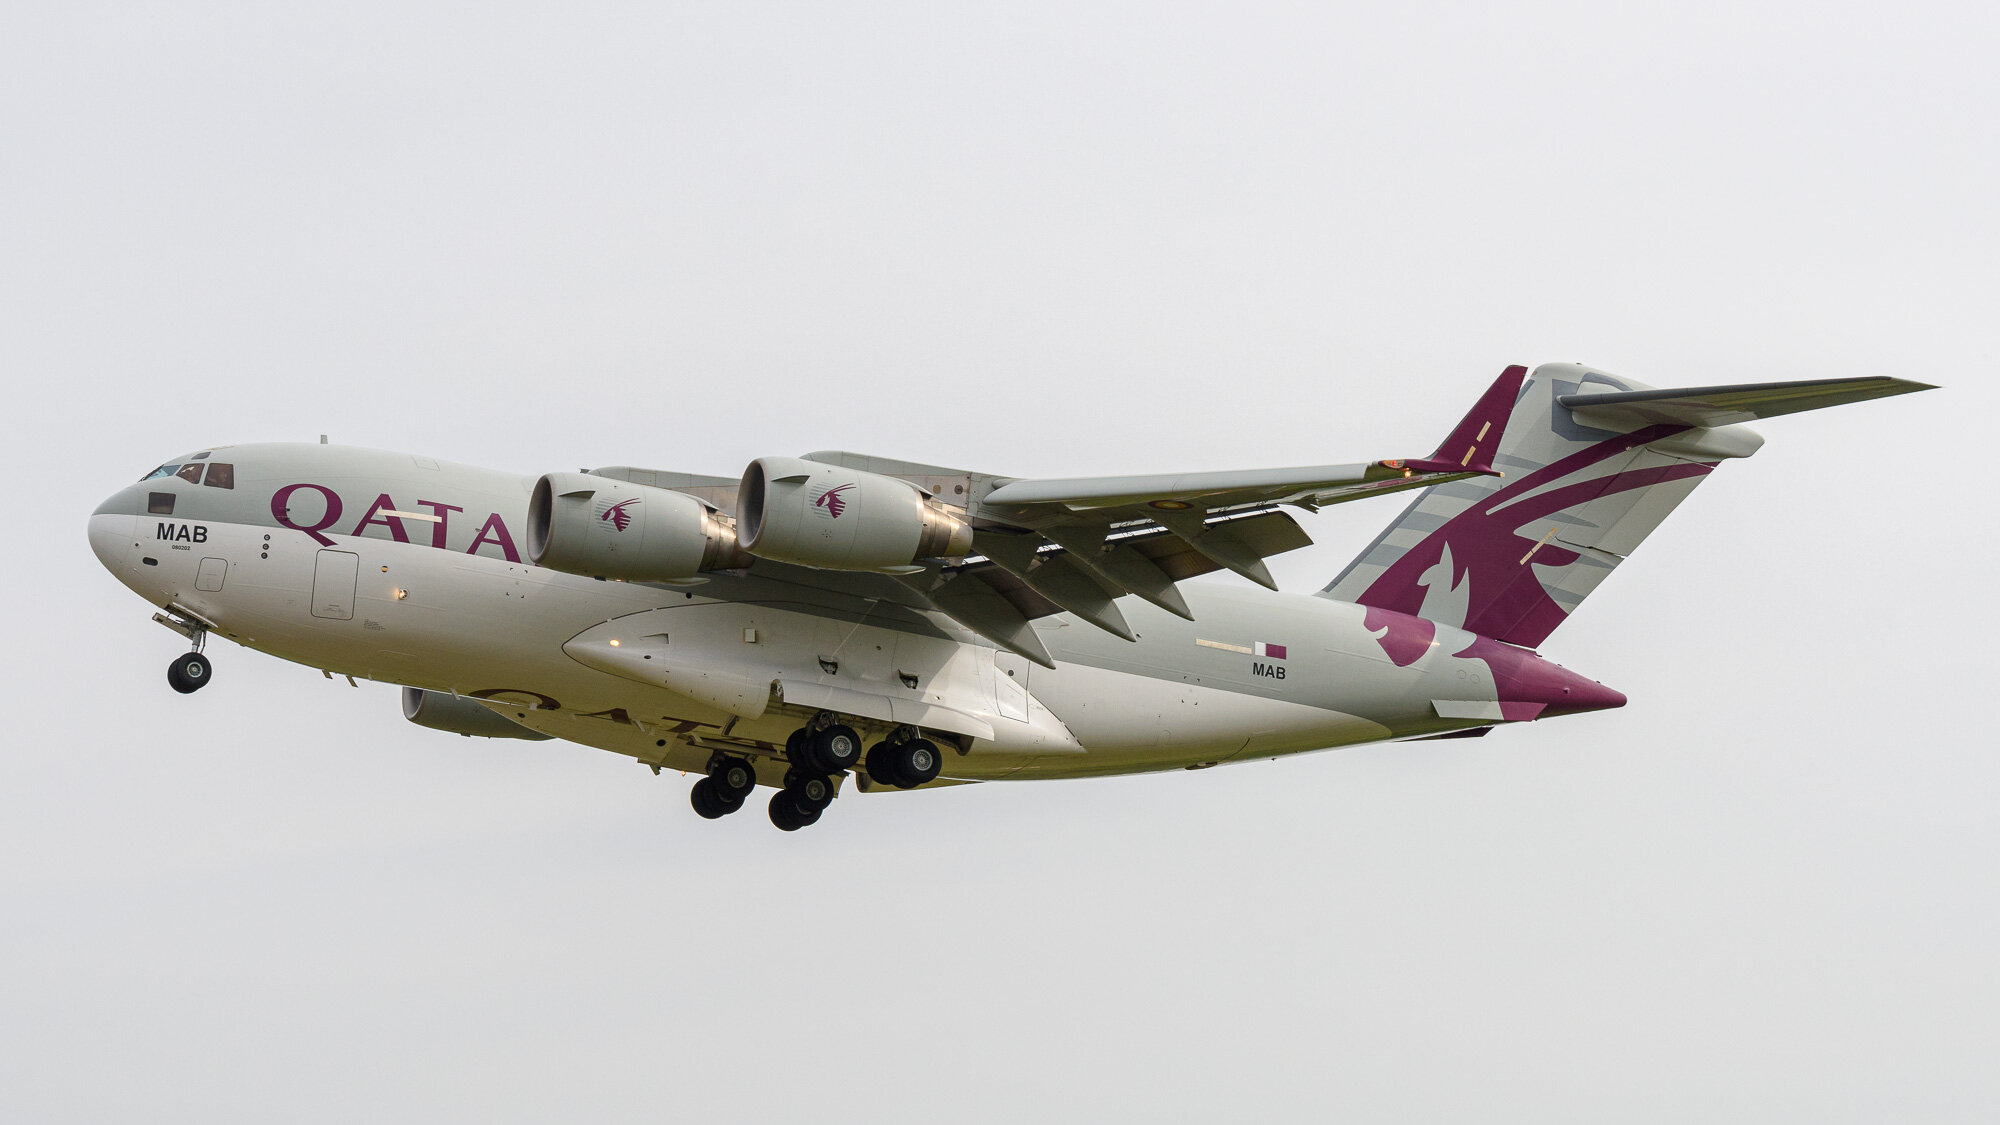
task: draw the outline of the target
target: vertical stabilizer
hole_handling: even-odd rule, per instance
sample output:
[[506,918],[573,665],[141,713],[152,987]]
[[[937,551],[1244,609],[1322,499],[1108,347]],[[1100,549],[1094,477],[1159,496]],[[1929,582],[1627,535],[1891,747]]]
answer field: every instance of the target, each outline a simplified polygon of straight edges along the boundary
[[1520,392],[1494,465],[1505,477],[1464,480],[1426,491],[1323,592],[1325,596],[1419,616],[1518,645],[1537,647],[1724,458],[1749,456],[1762,438],[1739,425],[1710,428],[1629,418],[1580,420],[1560,401],[1565,397],[1603,393],[1629,394],[1651,390],[1643,384],[1571,363],[1539,366]]
[[1740,422],[1930,389],[1929,385],[1885,376],[1661,390],[1577,364],[1551,364],[1538,367],[1520,391],[1492,466],[1506,475],[1462,480],[1426,491],[1322,592],[1324,596],[1437,621],[1512,644],[1537,647],[1723,460],[1751,456],[1763,439]]

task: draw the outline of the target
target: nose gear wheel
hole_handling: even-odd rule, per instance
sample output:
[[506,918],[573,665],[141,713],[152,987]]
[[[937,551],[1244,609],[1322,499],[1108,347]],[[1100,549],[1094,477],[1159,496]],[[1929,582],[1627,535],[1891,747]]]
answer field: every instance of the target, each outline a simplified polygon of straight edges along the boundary
[[193,693],[207,684],[212,677],[212,664],[205,655],[197,651],[185,653],[175,658],[167,670],[167,679],[174,691],[184,694]]

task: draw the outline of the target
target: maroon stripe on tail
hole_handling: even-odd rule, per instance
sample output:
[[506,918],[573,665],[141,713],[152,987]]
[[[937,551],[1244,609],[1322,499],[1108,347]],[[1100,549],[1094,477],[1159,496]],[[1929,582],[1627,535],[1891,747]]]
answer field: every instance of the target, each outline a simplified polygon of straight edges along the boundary
[[1578,561],[1577,552],[1521,535],[1517,529],[1596,498],[1709,473],[1714,463],[1684,463],[1606,475],[1533,495],[1529,494],[1565,476],[1689,428],[1676,425],[1656,425],[1602,441],[1534,471],[1472,504],[1391,563],[1356,601],[1360,604],[1416,616],[1421,613],[1427,588],[1422,579],[1450,550],[1453,573],[1447,578],[1450,589],[1468,582],[1465,629],[1517,645],[1538,646],[1566,618],[1565,612],[1549,595],[1532,568],[1537,565],[1564,566]]

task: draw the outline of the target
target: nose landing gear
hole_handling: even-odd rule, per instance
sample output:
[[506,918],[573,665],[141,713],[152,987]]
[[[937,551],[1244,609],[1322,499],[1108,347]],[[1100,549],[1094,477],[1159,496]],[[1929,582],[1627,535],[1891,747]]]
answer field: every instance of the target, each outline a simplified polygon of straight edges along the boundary
[[167,668],[167,679],[174,691],[184,694],[193,693],[208,683],[212,675],[212,666],[207,657],[199,651],[193,651],[176,658]]
[[167,678],[170,686],[178,693],[190,694],[205,686],[212,678],[212,665],[203,653],[209,624],[171,606],[165,613],[155,613],[153,620],[186,637],[192,646],[190,651],[176,658],[167,668]]

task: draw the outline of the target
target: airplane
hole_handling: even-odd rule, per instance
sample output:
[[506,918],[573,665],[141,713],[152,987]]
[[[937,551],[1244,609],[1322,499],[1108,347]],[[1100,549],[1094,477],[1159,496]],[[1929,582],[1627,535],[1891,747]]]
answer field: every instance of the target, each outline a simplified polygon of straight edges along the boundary
[[[1214,766],[1380,741],[1483,736],[1495,727],[1621,707],[1627,696],[1540,655],[1542,644],[1711,471],[1762,446],[1749,421],[1934,388],[1898,378],[1868,377],[1661,390],[1576,363],[1506,368],[1430,456],[1298,468],[1069,479],[1020,478],[843,452],[756,458],[737,479],[623,466],[526,476],[383,451],[302,442],[208,447],[168,461],[100,504],[88,522],[93,553],[190,645],[167,669],[172,690],[192,693],[213,679],[209,635],[336,675],[398,684],[410,722],[463,736],[569,741],[697,775],[689,799],[702,818],[729,816],[765,785],[771,823],[788,832],[817,822],[845,785],[869,794],[987,781],[1075,778]],[[1291,513],[1407,490],[1416,498],[1321,591],[1280,593],[1264,560],[1311,543]],[[1226,570],[1254,586],[1185,581]]]

